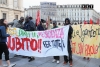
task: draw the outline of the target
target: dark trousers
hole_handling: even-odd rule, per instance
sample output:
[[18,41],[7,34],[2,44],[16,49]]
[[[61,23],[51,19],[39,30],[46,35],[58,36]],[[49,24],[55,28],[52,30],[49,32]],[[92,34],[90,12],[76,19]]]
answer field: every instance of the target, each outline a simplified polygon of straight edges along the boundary
[[68,49],[68,56],[64,56],[64,61],[66,62],[70,61],[68,62],[72,61],[72,53],[70,41],[68,38],[68,47],[67,45]]
[[2,58],[3,51],[5,55],[5,59],[6,61],[9,60],[9,53],[8,48],[5,42],[4,43],[0,43],[0,61]]
[[58,56],[54,56],[55,61],[56,60],[59,60],[61,58]]

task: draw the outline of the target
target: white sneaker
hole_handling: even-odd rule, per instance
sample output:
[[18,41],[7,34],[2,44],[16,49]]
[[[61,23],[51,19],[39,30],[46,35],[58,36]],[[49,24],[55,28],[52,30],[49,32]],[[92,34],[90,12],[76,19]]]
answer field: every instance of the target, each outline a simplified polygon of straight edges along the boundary
[[54,59],[53,59],[52,63],[53,61],[53,63],[57,61]]
[[61,63],[59,62],[61,61],[57,61],[57,64]]
[[12,65],[8,66],[9,67],[13,67],[17,64],[10,64]]

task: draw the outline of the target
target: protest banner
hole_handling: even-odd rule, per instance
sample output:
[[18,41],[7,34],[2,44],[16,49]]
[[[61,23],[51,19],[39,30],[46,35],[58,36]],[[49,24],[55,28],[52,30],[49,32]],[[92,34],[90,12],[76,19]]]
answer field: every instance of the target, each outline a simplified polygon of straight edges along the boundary
[[69,26],[65,26],[67,27],[58,28],[50,30],[42,31],[25,31],[21,29],[17,28],[9,28],[7,29],[7,33],[11,35],[9,38],[8,36],[7,43],[10,53],[19,54],[17,55],[32,56],[40,57],[55,56],[68,55],[67,48],[67,42],[68,34]]
[[84,24],[86,25],[82,24],[84,25],[72,25],[74,31],[73,31],[72,46],[72,50],[73,54],[84,57],[96,58],[100,58],[100,26],[98,25]]

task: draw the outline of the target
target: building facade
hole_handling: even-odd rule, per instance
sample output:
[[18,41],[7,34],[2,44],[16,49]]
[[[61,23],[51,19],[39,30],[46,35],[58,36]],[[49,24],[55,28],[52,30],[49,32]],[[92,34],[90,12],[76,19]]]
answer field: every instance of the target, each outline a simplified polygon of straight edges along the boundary
[[[93,5],[91,4],[89,5],[88,3],[87,5],[81,4],[75,4],[71,5],[57,5],[57,10],[56,8],[57,12],[57,16],[51,16],[50,18],[57,21],[58,22],[64,22],[65,20],[65,18],[69,18],[70,19],[72,23],[77,23],[75,22],[80,23],[85,21],[89,22],[90,19],[92,19],[94,23],[98,20],[96,19],[100,19],[100,14],[96,12],[93,8]],[[26,8],[25,11],[25,16],[32,16],[35,20],[36,18],[36,14],[39,9],[40,11],[40,6],[31,6],[33,7]],[[46,16],[41,14],[41,19],[45,19],[48,17]]]
[[23,2],[23,0],[0,0],[0,18],[4,18],[7,19],[8,22],[10,22],[14,20],[14,19],[18,19],[22,16],[24,16]]

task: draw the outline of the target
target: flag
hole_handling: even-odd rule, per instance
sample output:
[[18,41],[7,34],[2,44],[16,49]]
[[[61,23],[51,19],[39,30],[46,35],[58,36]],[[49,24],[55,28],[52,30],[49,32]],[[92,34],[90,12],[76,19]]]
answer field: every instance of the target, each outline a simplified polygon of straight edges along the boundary
[[93,24],[93,22],[91,18],[90,20],[90,24]]
[[48,18],[46,21],[46,27],[48,30]]
[[40,22],[40,11],[38,9],[36,17],[36,25],[38,26]]

